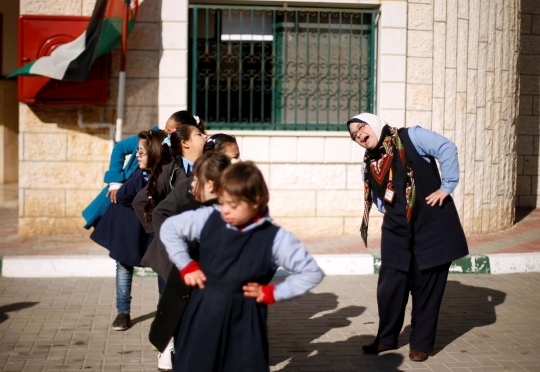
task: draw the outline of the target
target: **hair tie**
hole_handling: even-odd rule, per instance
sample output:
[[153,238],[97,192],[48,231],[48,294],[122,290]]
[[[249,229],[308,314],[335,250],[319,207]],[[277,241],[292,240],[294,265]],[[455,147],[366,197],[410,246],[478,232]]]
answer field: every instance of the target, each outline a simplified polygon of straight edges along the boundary
[[171,147],[171,144],[170,140],[171,136],[169,133],[166,138],[163,140],[162,145],[166,145],[165,144],[169,147]]
[[171,134],[174,133],[178,132],[177,131],[177,128],[175,128],[171,130]]
[[200,120],[199,116],[193,115],[195,116],[193,116],[198,126],[200,124]]
[[215,144],[216,143],[216,139],[214,138],[208,138],[207,141],[207,143],[211,143],[210,142]]

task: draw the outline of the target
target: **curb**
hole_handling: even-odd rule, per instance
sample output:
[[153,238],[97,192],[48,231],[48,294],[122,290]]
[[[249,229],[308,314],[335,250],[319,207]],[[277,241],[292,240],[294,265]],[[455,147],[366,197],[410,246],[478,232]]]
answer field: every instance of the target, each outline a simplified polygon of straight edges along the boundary
[[[54,278],[77,277],[115,277],[115,261],[106,256],[7,256],[0,259],[0,277],[21,278]],[[450,274],[501,274],[535,272],[540,272],[540,252],[533,253],[472,255],[453,261],[450,268]],[[314,254],[313,256],[326,275],[358,275],[379,274],[381,262],[380,256],[367,254],[338,254],[320,255]],[[139,277],[158,276],[151,268],[135,268],[134,276]],[[279,277],[287,276],[288,272],[280,268],[275,275]]]

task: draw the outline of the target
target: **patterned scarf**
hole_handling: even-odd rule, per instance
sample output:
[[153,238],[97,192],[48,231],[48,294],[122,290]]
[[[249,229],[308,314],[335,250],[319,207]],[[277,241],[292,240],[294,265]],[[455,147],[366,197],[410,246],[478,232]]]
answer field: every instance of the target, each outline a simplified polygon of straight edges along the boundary
[[416,204],[416,189],[413,171],[409,161],[407,160],[404,147],[398,134],[397,128],[390,127],[386,124],[381,133],[378,149],[370,151],[366,151],[364,157],[364,215],[360,231],[363,240],[367,248],[367,238],[368,232],[369,214],[372,204],[372,197],[371,192],[373,191],[378,198],[383,199],[389,181],[390,173],[390,169],[394,167],[393,174],[395,174],[395,168],[394,161],[398,158],[394,156],[397,152],[399,159],[406,170],[406,178],[405,182],[407,233],[406,240],[409,247],[412,236],[412,231],[413,214],[417,213],[418,207]]

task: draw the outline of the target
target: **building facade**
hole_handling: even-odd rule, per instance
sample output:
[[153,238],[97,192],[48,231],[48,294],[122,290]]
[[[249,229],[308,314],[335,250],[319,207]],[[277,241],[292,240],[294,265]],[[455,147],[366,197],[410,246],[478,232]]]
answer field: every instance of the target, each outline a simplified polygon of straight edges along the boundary
[[[124,137],[165,122],[172,112],[186,108],[208,121],[212,133],[223,131],[238,136],[242,159],[256,161],[270,186],[272,215],[280,224],[302,236],[357,235],[363,210],[361,163],[364,154],[344,130],[347,119],[361,111],[372,111],[396,127],[419,125],[451,138],[458,145],[461,179],[454,196],[466,233],[489,233],[513,226],[516,206],[538,207],[540,106],[540,6],[535,0],[367,0],[272,2],[249,1],[222,2],[175,0],[146,0],[140,4],[139,18],[128,42]],[[88,107],[18,105],[19,135],[19,227],[21,235],[46,235],[84,232],[81,211],[100,191],[109,156],[108,130],[80,127],[77,114],[82,109],[83,122],[114,122],[119,53],[113,52],[108,104]],[[21,14],[91,15],[94,0],[19,0]],[[372,210],[371,233],[378,234],[383,216]]]

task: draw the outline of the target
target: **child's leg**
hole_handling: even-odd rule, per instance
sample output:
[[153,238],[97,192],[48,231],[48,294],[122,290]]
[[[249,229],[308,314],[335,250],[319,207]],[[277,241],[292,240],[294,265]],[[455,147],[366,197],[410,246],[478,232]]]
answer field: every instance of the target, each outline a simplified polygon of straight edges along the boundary
[[116,304],[118,313],[130,314],[131,297],[131,293],[133,273],[133,267],[128,265],[121,264],[120,262],[117,262],[116,269]]

